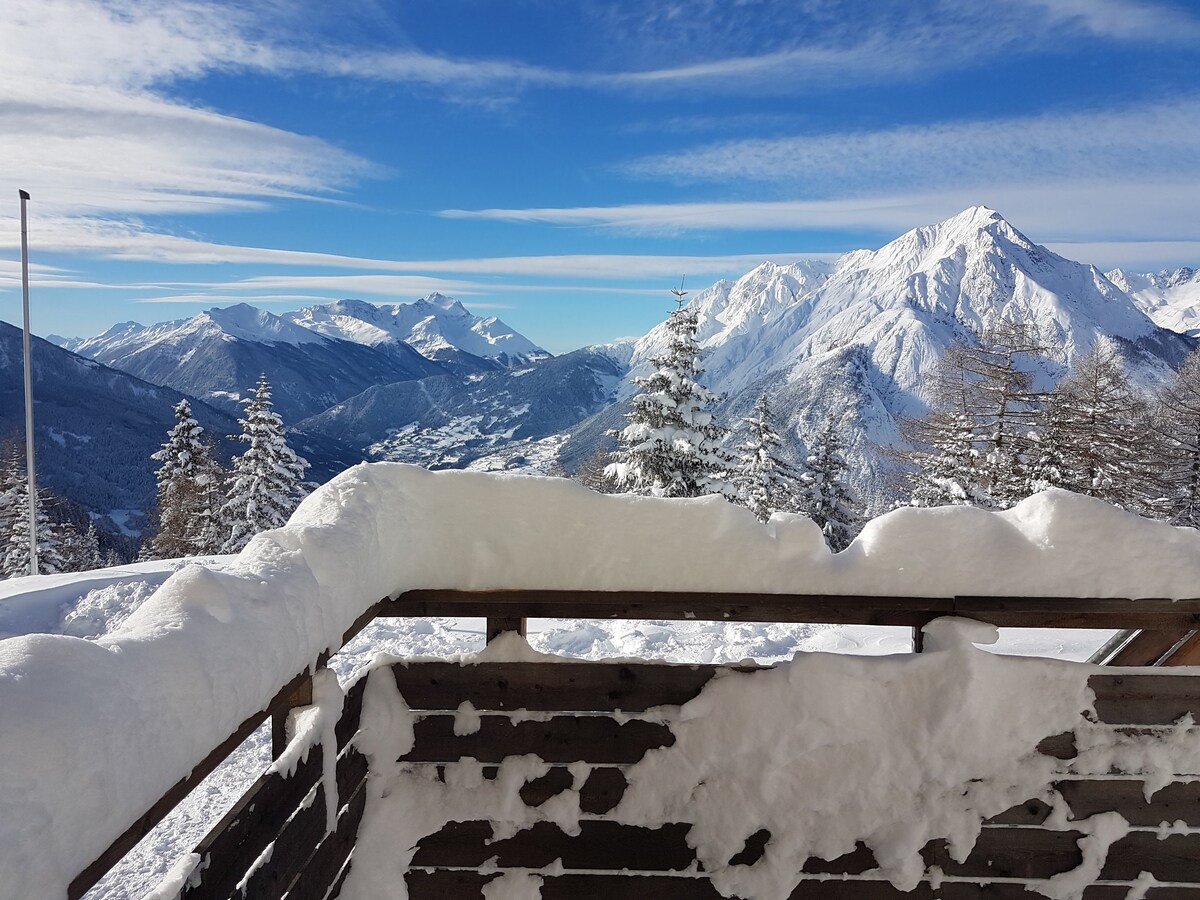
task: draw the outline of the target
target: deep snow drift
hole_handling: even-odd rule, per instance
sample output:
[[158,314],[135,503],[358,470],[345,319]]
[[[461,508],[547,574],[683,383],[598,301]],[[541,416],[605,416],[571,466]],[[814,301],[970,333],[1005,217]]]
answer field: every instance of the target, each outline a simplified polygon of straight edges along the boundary
[[1090,499],[1048,491],[1000,515],[967,508],[895,511],[872,522],[849,550],[832,557],[815,525],[803,518],[782,515],[761,526],[750,513],[715,497],[686,502],[598,495],[564,480],[425,470],[402,465],[378,464],[350,469],[306,499],[287,527],[261,534],[221,573],[192,564],[172,576],[114,632],[93,641],[62,635],[29,635],[0,642],[0,842],[6,858],[0,898],[62,897],[70,879],[182,776],[325,649],[336,649],[345,630],[377,599],[417,587],[709,590],[950,596],[956,594],[1186,597],[1200,584],[1200,533],[1144,520]]

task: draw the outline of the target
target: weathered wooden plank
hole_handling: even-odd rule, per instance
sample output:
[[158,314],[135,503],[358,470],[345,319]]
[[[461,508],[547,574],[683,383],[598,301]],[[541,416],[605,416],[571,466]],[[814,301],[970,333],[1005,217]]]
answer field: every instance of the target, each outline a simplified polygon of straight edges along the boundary
[[[364,780],[354,790],[340,814],[335,832],[325,836],[312,854],[304,868],[296,877],[286,895],[287,900],[323,900],[327,897],[336,898],[349,869],[347,863],[356,841],[365,806],[367,793]],[[255,898],[255,893],[246,895]]]
[[1188,635],[1182,640],[1165,655],[1159,664],[1165,666],[1189,666],[1200,665],[1200,629]]
[[[308,677],[308,668],[282,687],[265,709],[249,717],[227,738],[194,767],[191,773],[178,782],[110,844],[106,850],[72,880],[68,889],[68,900],[78,900],[126,854],[260,725],[288,703],[286,698]],[[342,647],[351,640],[377,616],[390,600],[384,599],[364,612],[343,634]],[[329,655],[322,653],[315,662],[316,666],[324,665]]]
[[[674,665],[659,663],[600,663],[574,662],[550,665],[534,662],[488,663],[461,665],[457,663],[423,662],[406,665],[400,662],[392,666],[398,688],[410,708],[425,710],[454,710],[464,701],[470,701],[477,710],[510,711],[523,708],[538,711],[610,711],[641,712],[654,706],[683,704],[694,698],[720,667],[709,665]],[[755,672],[756,667],[723,667]]]
[[392,601],[382,615],[440,615],[549,617],[687,619],[743,621],[814,622],[917,626],[929,621],[931,611],[939,616],[953,613],[952,598],[902,598],[851,596],[750,594],[742,593],[626,591],[501,591],[411,590]]
[[1148,871],[1159,881],[1190,883],[1200,883],[1200,835],[1194,834],[1169,835],[1161,839],[1153,832],[1132,832],[1111,847],[1101,874],[1102,879],[1133,880],[1143,871]]
[[[300,873],[306,871],[308,862],[326,836],[326,804],[324,784],[317,784],[314,802],[295,812],[278,834],[270,858],[260,865],[245,881],[245,895],[270,900],[283,897]],[[337,781],[339,809],[345,805],[345,798],[351,798],[366,778],[367,766],[366,758],[351,748],[339,758],[337,768]]]
[[310,673],[308,678],[304,679],[289,696],[284,699],[284,705],[273,713],[271,718],[272,728],[272,759],[278,759],[286,749],[288,742],[287,725],[292,711],[297,708],[311,706],[313,701],[313,681]]
[[[1054,786],[1069,806],[1072,820],[1081,820],[1103,812],[1114,811],[1120,813],[1131,825],[1139,827],[1156,827],[1165,822],[1173,823],[1181,820],[1193,827],[1200,826],[1200,782],[1174,782],[1157,791],[1148,802],[1145,798],[1143,781],[1131,779],[1081,779],[1058,781]],[[1051,807],[1039,800],[1030,800],[988,820],[988,824],[1042,825],[1049,816]]]
[[[540,894],[541,900],[720,900],[721,896],[706,878],[700,877],[637,875],[593,875],[544,876]],[[406,880],[411,900],[483,900],[483,886],[500,875],[432,869],[407,873]]]
[[235,805],[209,832],[194,851],[207,861],[200,883],[183,889],[180,896],[186,900],[216,900],[229,897],[247,870],[274,839],[287,820],[318,781],[322,770],[322,747],[316,746],[310,750],[308,758],[299,764],[291,776],[286,778],[276,772],[265,772],[242,796]]
[[106,850],[71,882],[68,891],[68,900],[78,900],[206,777],[258,728],[265,720],[286,703],[286,697],[308,676],[306,671],[292,679],[276,696],[266,709],[248,718],[227,738],[211,752],[185,777],[178,782],[110,844]]
[[[792,893],[790,900],[1045,900],[1032,886],[1011,882],[942,882],[936,890],[924,881],[910,893],[902,891],[883,880],[852,878],[823,880],[807,879]],[[540,893],[541,900],[717,900],[721,896],[703,876],[661,876],[649,875],[570,874],[543,878]],[[430,869],[410,872],[406,879],[411,900],[483,900],[483,886],[501,874]],[[1200,887],[1158,886],[1148,889],[1146,900],[1200,900]],[[1126,900],[1130,886],[1118,884],[1094,884],[1085,889],[1082,900]]]
[[1190,633],[1186,628],[1178,627],[1171,629],[1140,630],[1105,664],[1111,666],[1154,666]]
[[[194,851],[209,862],[200,883],[183,891],[182,896],[188,900],[206,900],[229,896],[240,879],[269,843],[275,840],[280,830],[321,776],[323,751],[321,745],[312,748],[305,760],[299,763],[290,777],[276,772],[265,772],[242,796],[235,805],[209,832]],[[336,729],[338,748],[342,750],[357,730],[365,681],[361,679],[347,691],[342,716]]]
[[620,723],[610,717],[555,717],[545,721],[524,721],[514,724],[507,717],[483,716],[479,731],[469,735],[454,735],[454,716],[440,715],[421,719],[415,725],[415,745],[413,751],[401,758],[411,762],[453,762],[463,757],[472,757],[484,763],[499,763],[507,756],[533,754],[550,763],[585,761],[597,764],[627,764],[637,762],[650,749],[672,745],[675,739],[669,728],[662,724],[637,720]]
[[551,822],[540,822],[510,838],[494,841],[492,823],[484,821],[450,823],[437,833],[421,840],[412,862],[413,867],[436,866],[477,867],[494,858],[497,866],[539,868],[560,859],[566,869],[660,871],[681,870],[689,867],[695,859],[693,850],[686,845],[687,824],[669,823],[655,829],[622,825],[604,820],[581,820],[579,836],[567,835]]
[[1173,724],[1189,712],[1200,721],[1200,677],[1140,674],[1103,674],[1090,676],[1089,685],[1096,694],[1096,712],[1101,721],[1114,725],[1160,725]]
[[539,590],[535,591],[501,590],[479,591],[429,589],[409,591],[379,608],[381,615],[452,615],[530,617],[633,618],[800,622],[919,627],[938,615],[962,615],[1008,627],[1190,629],[1200,627],[1200,598],[1173,600],[1160,598],[958,597],[953,598],[693,592]]

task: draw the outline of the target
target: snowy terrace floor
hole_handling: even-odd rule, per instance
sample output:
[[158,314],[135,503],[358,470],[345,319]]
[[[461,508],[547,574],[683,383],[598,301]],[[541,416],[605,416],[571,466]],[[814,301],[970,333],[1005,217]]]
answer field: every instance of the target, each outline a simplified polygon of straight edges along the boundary
[[[387,663],[355,683],[362,707],[338,718],[342,691],[329,671],[304,678],[389,596],[387,615],[414,616],[408,637],[433,645],[462,637],[440,614],[637,619],[650,624],[572,622],[540,633],[600,656],[644,641],[670,656],[681,633],[747,640],[752,652],[723,647],[711,661],[785,657],[804,640],[837,634],[811,622],[889,623],[905,629],[949,612],[1020,625],[1040,603],[1042,625],[1144,628],[1157,636],[1195,626],[1200,543],[1194,531],[1168,528],[1062,492],[1041,495],[1002,515],[969,510],[899,511],[871,522],[851,549],[832,557],[808,521],[781,516],[765,526],[720,501],[673,502],[595,495],[559,480],[431,472],[378,464],[351,469],[307,500],[287,528],[262,535],[224,568],[190,565],[171,576],[114,631],[96,638],[33,634],[0,642],[0,708],[22,727],[0,729],[0,842],[5,862],[0,897],[66,897],[70,881],[201,761],[262,711],[297,707],[292,740],[270,779],[300,793],[293,818],[330,860],[349,801],[362,797],[355,857],[408,867],[419,836],[376,825],[399,815],[386,798],[405,796],[406,817],[429,812],[427,837],[444,829],[437,817],[465,797],[500,829],[556,828],[569,839],[577,829],[686,826],[692,863],[657,874],[694,889],[700,876],[729,896],[787,896],[789,878],[810,881],[806,858],[830,859],[869,848],[868,881],[904,886],[981,881],[962,869],[986,829],[1018,827],[988,820],[1027,799],[1046,803],[1045,831],[1067,836],[1057,880],[1037,887],[1046,896],[1077,896],[1086,880],[1150,889],[1146,878],[1115,868],[1130,833],[1112,818],[1074,822],[1056,799],[1058,780],[1105,780],[1118,770],[1150,784],[1191,784],[1191,721],[1115,719],[1103,712],[1094,667],[1002,657],[973,646],[988,636],[940,624],[923,652],[862,659],[808,653],[774,673],[720,674],[639,710],[562,708],[574,726],[672,735],[631,759],[529,760],[523,749],[483,764],[478,753],[446,752],[504,728],[531,734],[550,725],[555,709],[414,708]],[[562,896],[554,861],[490,872],[487,858],[435,868],[497,878],[468,896],[514,896]],[[628,783],[606,826],[591,825],[581,805],[592,769],[616,766]],[[159,896],[198,890],[230,872],[206,853],[175,868]],[[242,872],[260,880],[296,864],[279,829]],[[545,766],[562,768],[572,779],[533,808],[521,796]],[[381,868],[360,864],[345,882],[343,896],[398,896],[405,872],[386,892],[355,883]],[[437,760],[396,760],[418,751],[431,728],[447,740]],[[479,666],[527,661],[528,650],[500,644]],[[466,603],[461,592],[498,587],[521,594]],[[1049,755],[1037,751],[1045,739],[1070,731],[1075,739]],[[1161,802],[1149,812],[1122,806],[1125,824],[1164,812]],[[1168,823],[1191,852],[1193,822]],[[839,750],[817,767],[801,764],[822,747]],[[362,666],[339,653],[330,662],[343,675]],[[712,756],[722,746],[745,750],[741,759]],[[836,810],[828,784],[870,786],[840,790]],[[533,666],[566,671],[567,664],[538,659]],[[898,616],[903,597],[924,605]],[[820,612],[833,597],[841,619]],[[1180,870],[1150,868],[1160,882]],[[1184,669],[1166,682],[1193,684]],[[677,598],[655,609],[647,598]]]

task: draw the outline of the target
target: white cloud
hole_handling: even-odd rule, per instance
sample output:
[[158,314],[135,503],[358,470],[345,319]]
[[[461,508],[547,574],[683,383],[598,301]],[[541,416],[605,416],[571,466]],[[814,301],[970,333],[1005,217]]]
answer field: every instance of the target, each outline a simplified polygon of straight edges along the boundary
[[870,230],[886,234],[903,232],[915,226],[940,221],[971,205],[985,204],[999,210],[1038,241],[1191,240],[1200,230],[1194,211],[1200,207],[1200,183],[1194,180],[1105,182],[1063,181],[1034,184],[984,184],[970,187],[823,200],[806,200],[648,204],[601,207],[463,210],[444,210],[442,216],[623,229],[634,233],[670,233],[703,230]]
[[744,140],[718,143],[680,153],[643,158],[626,167],[633,174],[677,180],[774,181],[808,185],[808,194],[827,195],[831,192],[864,191],[907,185],[979,183],[983,173],[988,181],[1070,178],[1080,179],[1149,174],[1176,175],[1200,171],[1200,99],[1190,99],[1122,109],[1044,115],[985,121],[947,122],[866,132],[846,132],[763,140]]

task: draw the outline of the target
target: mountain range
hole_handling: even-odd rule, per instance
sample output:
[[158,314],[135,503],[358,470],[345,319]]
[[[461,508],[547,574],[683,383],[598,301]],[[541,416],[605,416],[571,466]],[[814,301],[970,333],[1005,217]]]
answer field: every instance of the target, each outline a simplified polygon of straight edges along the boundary
[[[799,458],[805,438],[831,418],[839,423],[848,444],[856,489],[876,507],[885,501],[889,464],[879,448],[902,443],[897,422],[926,408],[925,384],[945,349],[1004,318],[1033,322],[1053,352],[1034,374],[1047,387],[1102,337],[1115,342],[1135,380],[1148,385],[1162,381],[1195,346],[1200,307],[1200,276],[1190,269],[1155,275],[1109,271],[1064,258],[1029,240],[994,210],[977,206],[936,225],[915,228],[875,251],[858,250],[831,261],[804,261],[782,267],[766,261],[736,281],[721,281],[693,296],[709,386],[724,396],[717,413],[729,424],[746,414],[760,393],[768,394]],[[622,421],[635,376],[647,374],[667,341],[664,324],[639,337],[552,356],[496,318],[475,317],[456,300],[435,294],[415,302],[380,306],[349,299],[277,315],[245,305],[211,310],[189,319],[147,327],[125,322],[94,338],[65,343],[74,352],[154,384],[174,388],[230,414],[261,371],[272,381],[278,409],[310,451],[327,460],[362,458],[405,460],[433,467],[578,468]]]

